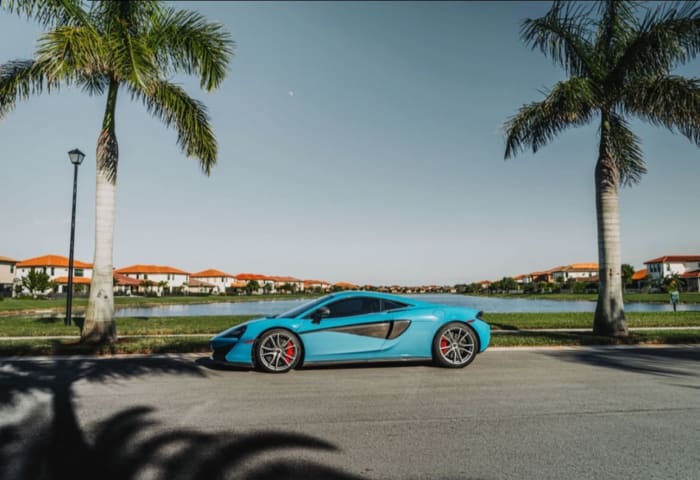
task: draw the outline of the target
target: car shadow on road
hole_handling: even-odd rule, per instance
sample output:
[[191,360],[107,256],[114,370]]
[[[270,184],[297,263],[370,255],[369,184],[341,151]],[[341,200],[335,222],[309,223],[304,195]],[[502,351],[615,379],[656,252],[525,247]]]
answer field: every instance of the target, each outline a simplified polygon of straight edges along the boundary
[[[680,348],[643,348],[609,349],[579,350],[547,352],[545,354],[562,360],[587,364],[594,366],[650,375],[688,377],[700,377],[700,349],[678,347]],[[692,369],[680,366],[679,362],[695,364]]]
[[[136,359],[84,359],[6,360],[0,368],[0,448],[0,479],[86,480],[98,477],[107,480],[125,480],[146,478],[175,480],[194,479],[244,478],[253,480],[270,478],[351,480],[362,478],[336,468],[308,460],[273,459],[270,454],[281,450],[302,449],[309,451],[339,451],[332,443],[311,436],[281,431],[262,431],[244,434],[200,432],[195,430],[162,428],[152,415],[157,411],[149,406],[131,406],[108,416],[97,425],[82,427],[74,406],[73,385],[79,381],[106,383],[154,373],[205,377],[206,373],[191,361],[177,358],[140,358]],[[262,456],[253,466],[245,463],[254,456]]]
[[[347,362],[315,364],[302,365],[297,369],[302,371],[309,370],[334,370],[341,369],[345,370],[360,369],[367,369],[409,367],[422,367],[434,365],[431,360],[407,360],[405,361],[376,361],[372,362],[364,361]],[[215,370],[245,372],[258,372],[254,369],[249,367],[230,365],[215,362],[208,357],[202,357],[195,360],[196,364],[206,369]]]

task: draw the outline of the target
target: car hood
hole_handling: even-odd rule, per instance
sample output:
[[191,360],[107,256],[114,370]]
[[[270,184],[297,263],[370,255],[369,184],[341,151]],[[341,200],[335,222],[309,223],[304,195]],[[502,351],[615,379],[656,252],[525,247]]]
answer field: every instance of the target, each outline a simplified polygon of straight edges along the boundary
[[222,336],[226,336],[231,331],[241,327],[246,327],[255,324],[257,325],[264,324],[264,322],[271,322],[277,319],[274,317],[258,317],[260,318],[251,319],[241,323],[234,325],[227,329],[215,335],[214,338]]

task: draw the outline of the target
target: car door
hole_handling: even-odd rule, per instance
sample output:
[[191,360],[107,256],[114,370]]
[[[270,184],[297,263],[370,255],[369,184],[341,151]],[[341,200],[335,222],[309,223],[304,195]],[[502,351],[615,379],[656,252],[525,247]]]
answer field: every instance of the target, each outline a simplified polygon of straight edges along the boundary
[[381,312],[381,303],[379,298],[358,296],[336,300],[317,308],[329,308],[329,315],[322,318],[314,318],[317,309],[313,311],[304,319],[304,323],[297,332],[300,336],[304,345],[306,362],[327,361],[358,360],[371,358],[374,352],[380,351],[385,341],[391,325],[385,313]]

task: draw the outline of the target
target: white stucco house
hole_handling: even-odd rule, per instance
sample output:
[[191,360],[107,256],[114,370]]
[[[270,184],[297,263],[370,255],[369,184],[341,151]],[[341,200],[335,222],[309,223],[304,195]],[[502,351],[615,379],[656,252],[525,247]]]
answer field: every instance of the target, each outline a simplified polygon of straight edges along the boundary
[[303,280],[304,291],[312,291],[316,289],[320,289],[320,290],[325,292],[331,290],[331,283],[323,280],[309,279],[305,279],[307,280]]
[[270,293],[275,293],[275,283],[272,277],[265,275],[253,273],[239,273],[234,277],[237,282],[248,284],[249,282],[256,281],[260,287],[258,291],[252,293],[264,293],[265,289],[265,285],[269,285],[268,289]]
[[115,270],[115,273],[129,277],[138,280],[141,284],[138,290],[141,293],[154,292],[159,295],[167,292],[171,293],[176,289],[185,289],[189,281],[189,273],[185,271],[169,266],[149,265],[138,264]]
[[200,283],[189,285],[193,288],[196,288],[198,293],[225,294],[231,285],[236,283],[236,279],[234,275],[215,269],[208,269],[206,270],[190,274],[190,284],[194,280]]
[[15,270],[17,261],[9,257],[0,256],[0,297],[5,296],[11,296],[15,275]]
[[578,281],[590,280],[598,277],[599,271],[599,267],[597,263],[576,263],[557,268],[551,272],[554,280],[558,282],[565,282],[570,279]]
[[[51,254],[41,256],[28,259],[17,262],[15,270],[15,284],[21,285],[24,278],[33,270],[40,271],[49,275],[49,279],[57,283],[58,285],[57,293],[61,294],[67,292],[69,258],[64,256]],[[85,288],[89,288],[92,274],[92,264],[74,259],[73,264],[73,279],[74,289]],[[29,293],[25,288],[22,293]],[[42,293],[47,294],[51,292],[48,290]]]
[[281,287],[285,285],[292,285],[296,292],[304,291],[304,284],[303,280],[294,277],[286,276],[273,276],[269,277],[274,283],[274,291],[282,291]]
[[683,275],[700,269],[700,255],[667,255],[644,262],[647,267],[649,278],[652,280],[658,280],[675,275],[683,276]]

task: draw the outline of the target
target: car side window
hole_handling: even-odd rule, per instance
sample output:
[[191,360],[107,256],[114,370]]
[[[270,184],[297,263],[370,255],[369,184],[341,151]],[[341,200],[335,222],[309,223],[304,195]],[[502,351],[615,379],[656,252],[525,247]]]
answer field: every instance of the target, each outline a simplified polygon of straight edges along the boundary
[[406,304],[399,302],[390,300],[382,299],[382,311],[386,311],[399,309],[407,307],[407,304]]
[[353,298],[343,299],[326,305],[330,311],[330,315],[326,318],[335,318],[369,314],[379,312],[380,310],[380,302],[378,298],[362,297],[355,297]]

